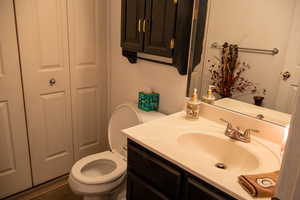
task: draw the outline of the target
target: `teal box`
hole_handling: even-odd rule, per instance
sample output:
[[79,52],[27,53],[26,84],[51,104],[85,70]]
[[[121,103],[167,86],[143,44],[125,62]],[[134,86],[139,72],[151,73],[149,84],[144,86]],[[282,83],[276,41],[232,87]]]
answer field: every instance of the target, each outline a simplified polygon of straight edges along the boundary
[[152,111],[157,111],[159,107],[159,101],[160,95],[157,93],[150,93],[148,94],[143,92],[139,92],[139,95],[138,108],[147,112]]

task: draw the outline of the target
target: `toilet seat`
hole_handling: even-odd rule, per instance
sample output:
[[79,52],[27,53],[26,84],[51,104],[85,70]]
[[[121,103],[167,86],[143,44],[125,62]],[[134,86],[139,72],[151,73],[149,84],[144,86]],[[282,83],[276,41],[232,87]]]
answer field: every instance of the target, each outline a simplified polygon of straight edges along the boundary
[[84,184],[90,185],[101,184],[112,182],[117,179],[121,177],[125,172],[127,168],[127,164],[123,157],[117,152],[106,151],[101,153],[94,154],[83,158],[75,163],[71,170],[72,177],[78,181]]
[[123,130],[151,120],[157,119],[164,116],[163,114],[155,112],[148,112],[140,111],[137,107],[137,105],[129,104],[122,104],[115,109],[110,119],[108,130],[108,138],[109,146],[112,151],[108,151],[91,155],[83,158],[76,162],[72,168],[68,179],[69,185],[73,192],[77,194],[82,195],[86,198],[91,199],[102,199],[102,197],[106,198],[106,193],[118,193],[117,188],[121,188],[125,185],[127,165],[127,138],[122,131]]

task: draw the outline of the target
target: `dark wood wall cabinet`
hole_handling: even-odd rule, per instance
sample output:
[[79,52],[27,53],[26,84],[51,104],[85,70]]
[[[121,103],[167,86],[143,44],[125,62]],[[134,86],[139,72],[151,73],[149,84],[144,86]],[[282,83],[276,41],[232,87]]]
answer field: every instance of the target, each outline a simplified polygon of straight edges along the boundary
[[[137,53],[139,52],[173,59],[171,65],[175,66],[182,75],[187,74],[189,48],[193,9],[193,0],[122,0],[121,39],[122,55],[127,57],[130,63],[136,63],[138,58]],[[196,46],[196,54],[193,63],[195,67],[200,61],[205,27],[207,4],[207,0],[201,0],[198,16]]]
[[236,199],[210,185],[207,183],[193,176],[184,170],[175,165],[132,141],[128,139],[128,166],[127,189],[127,200],[204,200],[236,200]]

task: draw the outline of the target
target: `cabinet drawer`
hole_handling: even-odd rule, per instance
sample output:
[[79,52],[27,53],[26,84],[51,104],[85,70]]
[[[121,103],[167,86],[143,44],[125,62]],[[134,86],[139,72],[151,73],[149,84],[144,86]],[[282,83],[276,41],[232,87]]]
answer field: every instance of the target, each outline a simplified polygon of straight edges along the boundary
[[167,164],[161,159],[156,155],[146,150],[133,142],[129,142],[128,147],[128,170],[135,173],[144,180],[155,187],[160,191],[172,199],[179,199],[180,188],[182,177],[181,172],[171,165]]
[[127,183],[127,194],[126,192],[127,198],[129,200],[169,200],[169,199],[154,188],[136,176],[132,173],[128,172]]

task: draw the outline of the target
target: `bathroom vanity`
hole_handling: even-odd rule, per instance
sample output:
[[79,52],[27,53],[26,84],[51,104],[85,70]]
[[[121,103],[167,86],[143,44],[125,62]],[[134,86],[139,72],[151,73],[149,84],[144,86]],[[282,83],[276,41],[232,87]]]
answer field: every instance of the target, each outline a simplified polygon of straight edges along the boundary
[[[127,199],[134,200],[143,199],[148,200],[165,200],[169,199],[176,200],[191,200],[195,199],[216,200],[230,200],[234,199],[243,200],[250,200],[254,199],[239,185],[238,180],[239,175],[264,173],[279,170],[280,166],[280,145],[265,139],[257,137],[252,135],[250,143],[233,140],[225,136],[226,124],[209,119],[205,116],[201,116],[199,120],[190,121],[185,118],[185,112],[180,112],[164,118],[124,130],[122,131],[128,136],[128,166]],[[254,198],[259,200],[272,198]],[[269,129],[265,127],[261,129]]]
[[236,199],[209,184],[163,158],[129,139],[128,144],[128,167],[127,190],[127,199],[134,200],[138,200],[142,199],[147,200],[196,200],[202,199],[211,200],[233,200]]

